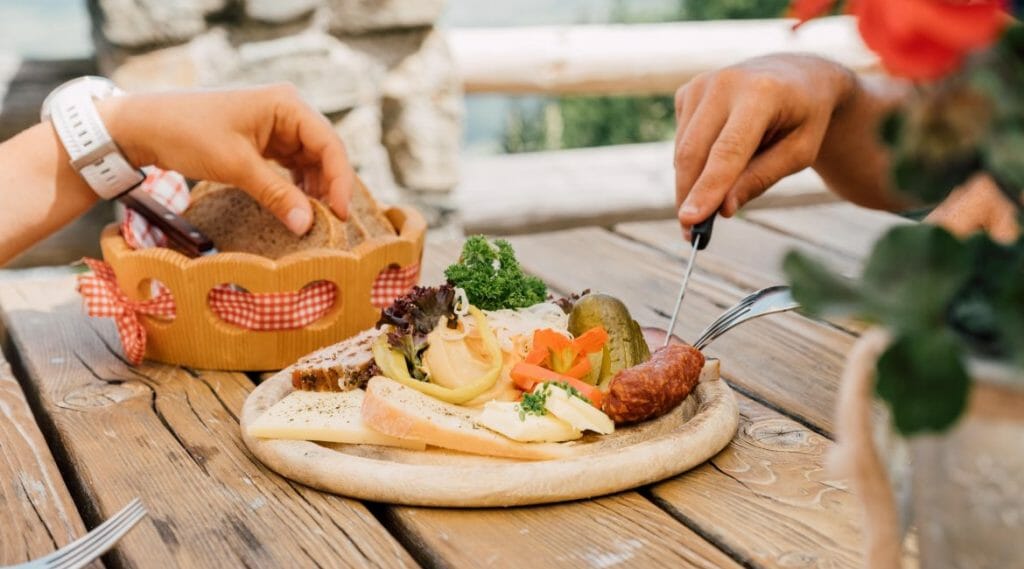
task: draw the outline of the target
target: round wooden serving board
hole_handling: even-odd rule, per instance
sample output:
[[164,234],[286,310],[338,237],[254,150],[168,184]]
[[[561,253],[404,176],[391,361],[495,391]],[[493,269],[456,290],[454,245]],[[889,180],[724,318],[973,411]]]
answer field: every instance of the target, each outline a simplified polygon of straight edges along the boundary
[[738,427],[738,408],[730,387],[719,378],[702,381],[684,403],[666,416],[634,426],[618,428],[611,436],[588,435],[570,444],[577,448],[578,456],[550,461],[526,461],[471,455],[429,447],[425,452],[366,445],[324,444],[307,441],[261,439],[248,436],[248,426],[266,410],[292,391],[290,370],[283,370],[258,386],[245,401],[241,421],[243,440],[258,459],[281,475],[317,489],[364,500],[418,506],[469,507],[515,506],[581,499],[622,491],[680,474],[714,456],[731,441]]

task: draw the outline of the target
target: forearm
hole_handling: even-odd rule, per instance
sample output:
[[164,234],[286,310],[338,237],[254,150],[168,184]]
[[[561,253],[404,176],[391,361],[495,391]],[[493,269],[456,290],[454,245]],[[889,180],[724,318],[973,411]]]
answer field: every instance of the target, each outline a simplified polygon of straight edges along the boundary
[[899,105],[908,93],[909,86],[881,76],[862,76],[857,78],[855,87],[835,111],[813,166],[832,190],[848,201],[867,207],[878,209],[897,210],[912,205],[897,193],[892,185],[889,172],[890,164],[888,152],[880,138],[880,126],[887,113]]
[[49,122],[39,124],[0,144],[0,257],[1,266],[19,253],[82,214],[97,201],[97,196],[71,167],[68,156]]

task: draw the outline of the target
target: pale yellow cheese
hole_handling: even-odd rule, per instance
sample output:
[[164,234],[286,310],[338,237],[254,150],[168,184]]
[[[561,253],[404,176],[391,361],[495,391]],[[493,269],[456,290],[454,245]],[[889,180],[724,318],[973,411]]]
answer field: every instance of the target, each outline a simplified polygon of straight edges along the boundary
[[337,443],[382,445],[420,450],[426,449],[424,443],[395,438],[368,428],[362,421],[361,409],[365,395],[364,390],[357,389],[344,392],[324,392],[294,391],[273,406],[249,426],[248,435],[263,438],[316,441]]
[[589,430],[605,435],[614,433],[614,423],[606,414],[589,403],[575,396],[571,395],[561,387],[548,384],[543,384],[536,389],[549,389],[545,402],[545,408],[551,414],[581,431]]
[[526,413],[520,413],[519,404],[512,402],[492,401],[487,403],[477,420],[478,424],[514,440],[522,442],[561,442],[580,438],[583,434],[571,425],[549,414],[537,415]]

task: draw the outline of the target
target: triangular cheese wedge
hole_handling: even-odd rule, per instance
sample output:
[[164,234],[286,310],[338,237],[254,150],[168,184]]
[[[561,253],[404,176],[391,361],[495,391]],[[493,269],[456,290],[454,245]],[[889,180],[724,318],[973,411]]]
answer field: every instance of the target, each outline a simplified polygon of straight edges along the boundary
[[421,442],[400,439],[370,429],[362,422],[361,409],[365,396],[365,391],[356,389],[344,392],[324,392],[294,391],[274,405],[248,427],[248,434],[254,437],[356,444],[369,444],[423,450],[426,445]]

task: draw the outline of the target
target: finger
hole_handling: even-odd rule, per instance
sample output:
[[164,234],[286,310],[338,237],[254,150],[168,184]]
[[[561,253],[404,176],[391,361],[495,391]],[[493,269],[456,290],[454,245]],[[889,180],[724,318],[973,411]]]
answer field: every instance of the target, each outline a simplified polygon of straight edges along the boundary
[[723,204],[721,213],[727,217],[734,215],[743,205],[759,196],[783,178],[808,167],[814,161],[809,148],[813,148],[813,142],[805,127],[794,131],[781,140],[753,157],[728,192]]
[[313,213],[308,197],[296,186],[261,158],[254,156],[248,163],[243,175],[236,181],[230,181],[251,195],[294,233],[303,236],[311,227],[313,220]]
[[684,125],[681,119],[676,141],[674,161],[676,184],[676,203],[678,208],[685,201],[706,163],[712,146],[728,118],[728,108],[709,98],[703,98],[698,102],[694,102],[692,111],[684,106],[682,114],[690,113]]
[[333,211],[343,220],[348,218],[348,204],[355,182],[355,174],[350,164],[343,144],[329,122],[321,115],[301,102],[289,109],[296,115],[290,118],[296,122],[298,135],[301,145],[300,159],[303,163],[314,165],[319,174],[316,186],[320,195],[325,195]]
[[694,225],[703,221],[719,209],[725,196],[748,164],[760,144],[769,121],[769,115],[764,113],[757,104],[748,104],[732,113],[708,152],[707,161],[678,213],[680,222],[684,225]]

